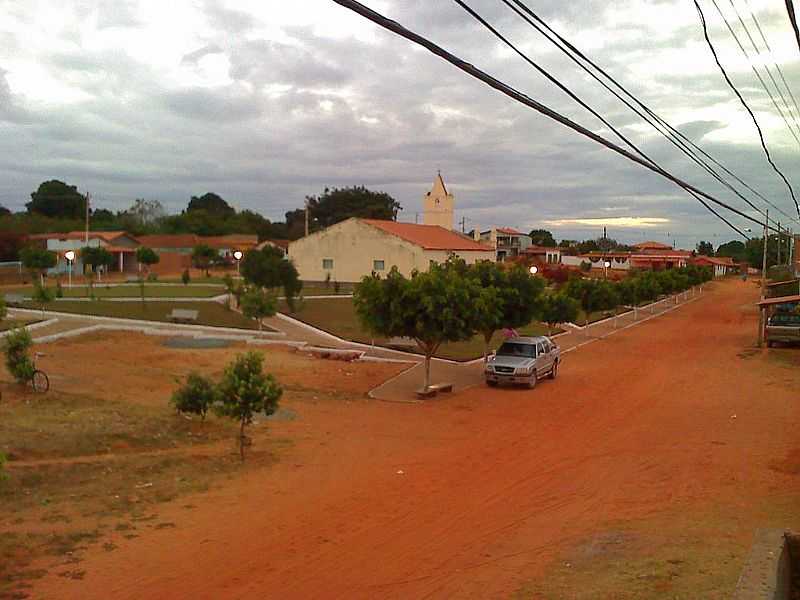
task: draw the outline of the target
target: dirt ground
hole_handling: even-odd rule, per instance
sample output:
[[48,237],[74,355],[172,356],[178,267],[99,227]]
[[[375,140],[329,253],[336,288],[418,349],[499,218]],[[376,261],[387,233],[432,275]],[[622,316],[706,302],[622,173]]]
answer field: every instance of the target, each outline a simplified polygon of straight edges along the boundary
[[[567,355],[558,379],[528,390],[473,388],[449,398],[420,405],[356,401],[352,394],[337,401],[294,403],[297,419],[272,423],[269,434],[293,440],[293,445],[271,467],[249,472],[188,500],[196,509],[187,512],[176,503],[163,506],[161,518],[176,526],[148,531],[134,539],[112,538],[113,552],[89,547],[80,566],[86,576],[74,581],[47,574],[30,590],[33,598],[117,599],[152,598],[506,598],[723,599],[733,589],[754,528],[774,524],[797,529],[800,525],[800,368],[798,349],[754,349],[756,289],[738,281],[726,281],[695,303]],[[63,360],[59,384],[78,390],[89,375],[103,373],[103,392],[117,397],[143,385],[138,401],[150,403],[163,396],[164,372],[204,364],[212,369],[227,351],[190,351],[179,357],[139,337],[119,359],[119,344],[89,339],[55,344],[51,360]],[[267,360],[270,367],[297,386],[349,381],[345,365],[311,362],[289,354]],[[353,393],[367,387],[354,380]]]

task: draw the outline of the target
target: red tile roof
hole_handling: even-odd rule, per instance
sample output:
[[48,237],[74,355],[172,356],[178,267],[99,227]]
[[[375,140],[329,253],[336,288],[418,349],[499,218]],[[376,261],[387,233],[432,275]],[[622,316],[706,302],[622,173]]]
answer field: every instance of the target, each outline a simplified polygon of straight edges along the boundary
[[138,239],[142,245],[152,248],[168,248],[172,249],[187,248],[193,248],[200,243],[198,236],[191,234],[165,234],[163,235],[147,235],[139,236]]
[[493,248],[476,242],[469,238],[439,226],[433,225],[422,225],[383,220],[367,219],[358,219],[362,222],[428,250],[478,251],[493,252]]
[[650,249],[667,250],[672,250],[672,247],[669,245],[653,241],[646,241],[631,246],[640,250]]
[[255,247],[258,243],[258,236],[254,234],[231,234],[222,236],[203,236],[199,237],[198,243],[207,245],[216,249],[236,247],[237,248],[250,248]]
[[503,234],[510,235],[524,235],[519,231],[513,228],[508,228],[502,227],[504,228],[497,228],[496,231]]

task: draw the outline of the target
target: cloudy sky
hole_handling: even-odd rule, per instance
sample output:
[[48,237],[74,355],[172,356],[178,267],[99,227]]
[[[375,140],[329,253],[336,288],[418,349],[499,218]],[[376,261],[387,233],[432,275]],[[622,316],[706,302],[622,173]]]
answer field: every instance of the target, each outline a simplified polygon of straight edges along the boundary
[[[456,197],[458,219],[465,218],[467,229],[496,225],[550,228],[558,238],[595,237],[606,223],[610,235],[622,240],[667,239],[687,248],[703,237],[719,243],[737,236],[679,188],[501,95],[431,55],[328,0],[6,0],[0,4],[0,204],[19,211],[41,181],[57,177],[92,193],[97,206],[123,210],[138,197],[160,200],[174,212],[184,208],[190,196],[214,190],[238,208],[251,208],[275,220],[327,186],[363,185],[392,193],[404,207],[400,220],[414,221],[438,168]],[[692,0],[580,0],[531,0],[527,3],[655,110],[790,215],[794,209],[786,189],[767,165],[748,117],[724,83],[707,49]],[[366,4],[426,36],[465,59],[605,136],[612,133],[505,47],[451,0],[365,0]],[[670,170],[738,207],[747,208],[578,69],[498,0],[472,0],[471,5]],[[756,112],[775,160],[798,183],[798,145],[769,101],[710,1],[701,0],[721,59]],[[800,98],[800,55],[781,0],[734,0],[758,43],[749,10],[756,13],[774,54],[756,57],[756,65],[779,63],[795,97]],[[744,37],[729,0],[717,1]]]

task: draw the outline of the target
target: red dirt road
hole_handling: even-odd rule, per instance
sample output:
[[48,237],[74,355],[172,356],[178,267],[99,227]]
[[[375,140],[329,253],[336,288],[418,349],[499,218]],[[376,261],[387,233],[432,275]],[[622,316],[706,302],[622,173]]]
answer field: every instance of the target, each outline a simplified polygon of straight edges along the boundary
[[800,491],[800,420],[798,352],[785,351],[783,360],[751,348],[755,332],[754,287],[730,280],[697,302],[568,355],[556,382],[545,381],[533,391],[475,388],[449,399],[418,406],[358,401],[295,403],[298,421],[273,424],[271,433],[297,441],[277,465],[228,482],[225,488],[176,502],[198,506],[193,510],[167,505],[160,518],[176,522],[176,529],[149,531],[134,540],[114,540],[119,547],[111,553],[92,547],[81,566],[87,573],[82,581],[65,580],[51,574],[33,587],[34,598],[116,599],[407,598],[503,598],[545,570],[556,553],[609,523],[673,511],[707,511],[715,506],[738,507],[745,519],[751,506],[771,494]]

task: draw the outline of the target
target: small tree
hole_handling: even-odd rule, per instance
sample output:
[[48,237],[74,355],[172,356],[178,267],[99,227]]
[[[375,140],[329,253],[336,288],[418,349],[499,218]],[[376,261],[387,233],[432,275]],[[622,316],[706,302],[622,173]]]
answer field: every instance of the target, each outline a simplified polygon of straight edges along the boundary
[[20,250],[20,258],[22,265],[33,274],[39,275],[40,284],[44,286],[44,275],[47,270],[56,266],[58,258],[56,254],[43,248],[35,247],[28,247]]
[[190,372],[184,385],[174,392],[171,398],[171,402],[179,413],[184,413],[197,414],[201,416],[201,420],[205,420],[206,414],[216,400],[217,392],[215,385],[211,380],[195,372]]
[[262,320],[267,317],[272,316],[276,313],[277,307],[276,299],[265,291],[257,288],[250,288],[241,298],[240,303],[243,314],[247,317],[256,320],[258,323],[260,332],[263,328],[263,324]]
[[18,383],[26,383],[32,379],[34,370],[34,365],[28,353],[33,341],[30,333],[27,329],[19,327],[13,330],[7,335],[5,340],[6,366],[9,372]]
[[282,288],[290,310],[294,310],[294,300],[303,287],[298,273],[292,262],[286,259],[280,250],[271,246],[266,246],[260,250],[251,250],[246,253],[240,265],[241,274],[247,283],[257,287],[275,290]]
[[254,416],[259,413],[267,415],[274,414],[283,390],[273,376],[263,372],[263,354],[252,351],[239,356],[225,368],[218,390],[218,403],[214,406],[217,413],[234,419],[240,422],[239,441],[240,460],[244,461],[245,427],[252,423]]
[[188,285],[191,279],[189,269],[184,269],[184,270],[181,275],[181,280],[184,285]]
[[0,452],[0,483],[4,482],[8,479],[8,475],[6,472],[6,468],[7,458],[4,453]]
[[55,299],[55,292],[51,289],[38,283],[34,285],[34,290],[32,296],[33,301],[38,302],[42,311],[42,315],[44,316],[44,312],[47,305]]
[[564,293],[558,293],[545,295],[541,304],[540,315],[541,320],[548,324],[548,334],[551,335],[555,327],[562,323],[572,322],[576,319],[579,312],[580,306],[578,302]]
[[4,298],[0,297],[0,321],[6,318],[7,316],[7,308],[6,303]]
[[425,358],[424,389],[430,387],[430,365],[432,357],[443,343],[467,340],[476,332],[474,306],[481,296],[481,286],[474,278],[466,277],[450,264],[440,265],[433,264],[428,272],[416,274],[407,280],[394,266],[385,279],[375,275],[367,276],[362,279],[354,294],[355,308],[360,321],[371,332],[388,337],[400,336],[414,339]]
[[[136,249],[136,259],[140,266],[143,265],[145,266],[144,272],[149,276],[152,265],[157,264],[160,260],[159,256],[153,249],[143,246]],[[139,282],[142,304],[145,304],[144,282],[145,280],[144,275],[140,270]]]
[[196,268],[204,270],[206,278],[210,276],[209,270],[214,261],[219,257],[218,252],[209,246],[204,244],[201,244],[194,247],[192,254],[192,262]]
[[[102,247],[96,246],[88,246],[81,249],[80,254],[84,267],[89,265],[91,273],[99,274],[101,268],[111,266],[114,261],[113,255],[109,251]],[[87,279],[90,289],[90,296],[94,299],[93,288],[93,279],[91,276]]]

